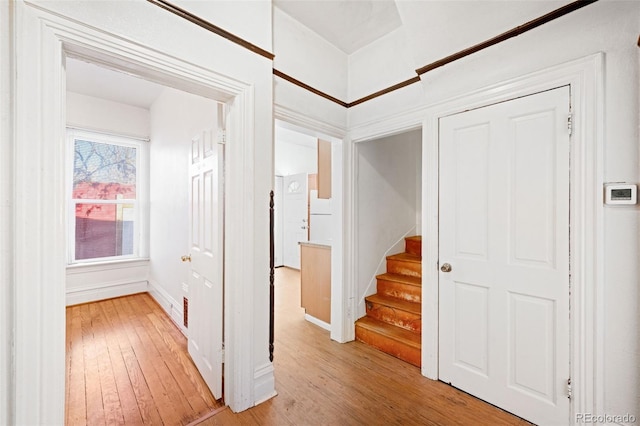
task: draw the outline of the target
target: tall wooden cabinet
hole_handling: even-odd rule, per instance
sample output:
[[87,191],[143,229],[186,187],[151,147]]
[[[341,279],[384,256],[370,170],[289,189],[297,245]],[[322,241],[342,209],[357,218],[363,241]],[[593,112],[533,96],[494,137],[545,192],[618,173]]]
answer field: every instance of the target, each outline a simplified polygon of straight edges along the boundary
[[319,320],[330,325],[331,315],[331,247],[326,245],[311,243],[300,243],[301,255],[301,306],[305,308],[306,314]]

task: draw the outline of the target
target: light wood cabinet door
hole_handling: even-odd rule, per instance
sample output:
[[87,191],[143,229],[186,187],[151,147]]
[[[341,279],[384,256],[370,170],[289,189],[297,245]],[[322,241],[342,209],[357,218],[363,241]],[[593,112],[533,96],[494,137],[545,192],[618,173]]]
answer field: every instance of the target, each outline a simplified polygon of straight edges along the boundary
[[318,173],[317,180],[318,198],[325,199],[331,198],[332,171],[331,158],[331,142],[318,139],[317,147],[318,153]]
[[305,310],[307,314],[327,323],[330,323],[331,301],[331,248],[329,247],[301,244],[301,305]]

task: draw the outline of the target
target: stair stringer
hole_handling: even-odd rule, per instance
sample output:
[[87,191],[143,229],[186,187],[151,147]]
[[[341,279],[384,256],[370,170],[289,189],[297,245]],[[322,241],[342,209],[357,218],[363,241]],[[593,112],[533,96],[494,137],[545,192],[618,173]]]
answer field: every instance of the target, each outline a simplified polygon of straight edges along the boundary
[[366,315],[366,309],[365,298],[377,293],[376,285],[377,287],[377,276],[385,272],[386,272],[386,257],[395,253],[404,251],[405,238],[416,234],[415,233],[418,226],[414,226],[406,232],[394,243],[388,248],[382,256],[378,264],[376,269],[370,279],[368,285],[362,294],[358,295],[355,319],[360,319]]

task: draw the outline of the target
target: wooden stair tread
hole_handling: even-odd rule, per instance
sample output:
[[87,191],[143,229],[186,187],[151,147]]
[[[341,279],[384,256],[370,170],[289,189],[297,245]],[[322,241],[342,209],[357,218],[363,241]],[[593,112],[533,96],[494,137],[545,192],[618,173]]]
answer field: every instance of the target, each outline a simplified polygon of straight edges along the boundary
[[420,315],[421,313],[421,304],[393,297],[386,296],[379,294],[374,294],[365,298],[366,301],[383,305],[389,307]]
[[390,273],[385,273],[376,276],[377,279],[389,281],[397,282],[410,285],[419,286],[421,287],[422,281],[421,277],[406,275]]
[[365,316],[359,319],[356,323],[356,325],[392,339],[416,349],[421,349],[421,336],[405,329]]
[[422,237],[421,235],[417,235],[415,236],[405,237],[405,240],[420,241],[421,241]]
[[404,252],[405,253],[400,253],[392,255],[387,256],[386,259],[389,260],[397,260],[410,262],[417,263],[421,263],[422,260],[420,256],[419,256]]

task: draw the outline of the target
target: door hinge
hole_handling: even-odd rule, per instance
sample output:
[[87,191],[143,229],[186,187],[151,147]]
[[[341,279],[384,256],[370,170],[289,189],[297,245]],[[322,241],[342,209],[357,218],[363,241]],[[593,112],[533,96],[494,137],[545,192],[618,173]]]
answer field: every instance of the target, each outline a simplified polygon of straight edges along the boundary
[[567,381],[566,391],[568,400],[569,399],[572,399],[572,386],[571,379],[570,377]]
[[569,114],[567,118],[567,129],[570,137],[572,135],[573,131],[573,114]]
[[225,145],[226,143],[226,130],[224,130],[220,129],[218,132],[218,144]]

